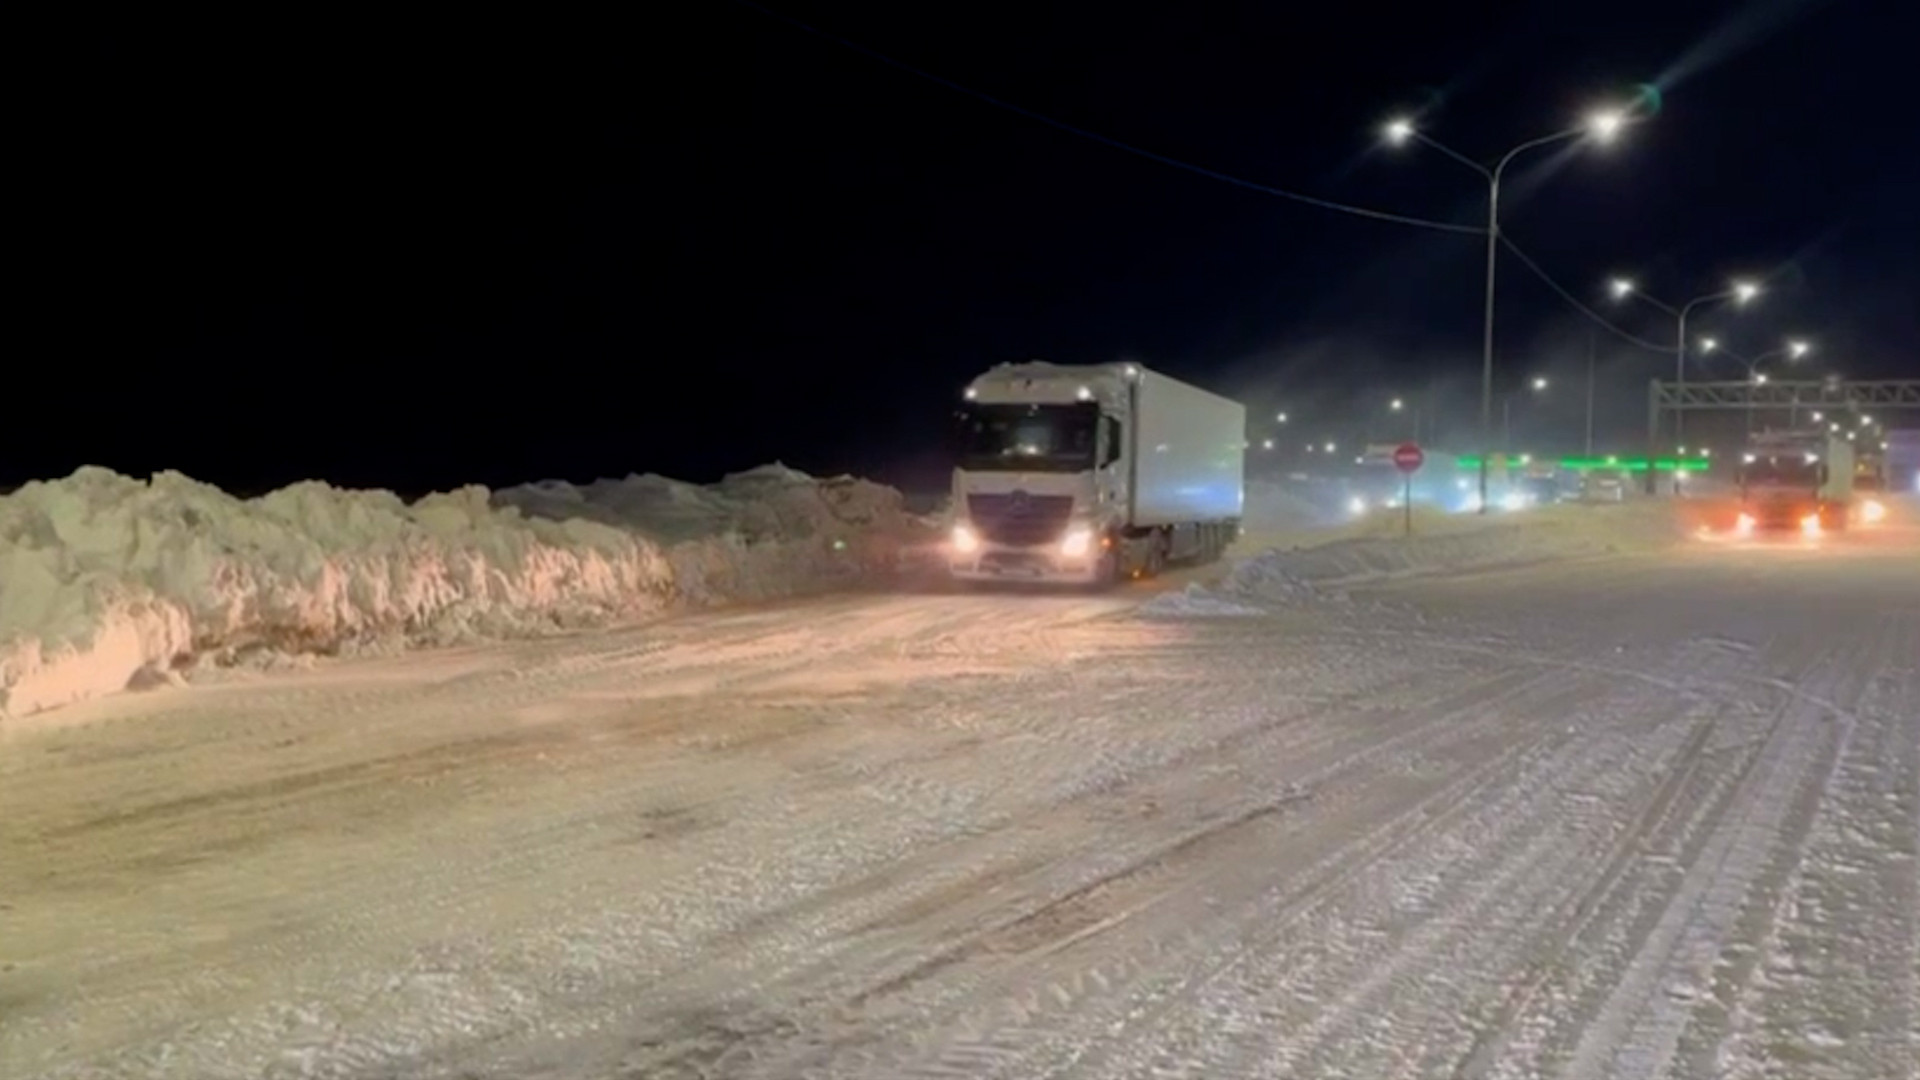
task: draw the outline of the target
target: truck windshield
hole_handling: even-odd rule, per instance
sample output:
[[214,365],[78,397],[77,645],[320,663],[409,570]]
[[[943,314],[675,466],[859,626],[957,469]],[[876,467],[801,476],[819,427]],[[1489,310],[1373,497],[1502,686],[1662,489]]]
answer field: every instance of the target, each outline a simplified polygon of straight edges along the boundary
[[986,404],[970,406],[961,415],[958,467],[969,470],[992,471],[1076,472],[1094,468],[1100,413],[1097,403],[1075,404]]
[[1743,485],[1748,486],[1816,488],[1822,480],[1818,461],[1808,461],[1803,453],[1773,456],[1763,456],[1743,465],[1741,476]]

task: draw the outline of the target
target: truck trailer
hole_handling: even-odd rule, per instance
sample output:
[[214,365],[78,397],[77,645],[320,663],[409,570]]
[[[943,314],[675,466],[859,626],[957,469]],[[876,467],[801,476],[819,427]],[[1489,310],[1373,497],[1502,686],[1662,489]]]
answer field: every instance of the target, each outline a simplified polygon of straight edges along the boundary
[[1890,493],[1920,495],[1920,429],[1900,429],[1887,431],[1884,458],[1884,471],[1886,487]]
[[996,366],[973,381],[964,392],[953,481],[948,563],[952,575],[959,580],[1098,584],[1155,574],[1170,562],[1217,560],[1239,534],[1244,507],[1246,415],[1243,405],[1134,364],[1060,365],[1035,361]]

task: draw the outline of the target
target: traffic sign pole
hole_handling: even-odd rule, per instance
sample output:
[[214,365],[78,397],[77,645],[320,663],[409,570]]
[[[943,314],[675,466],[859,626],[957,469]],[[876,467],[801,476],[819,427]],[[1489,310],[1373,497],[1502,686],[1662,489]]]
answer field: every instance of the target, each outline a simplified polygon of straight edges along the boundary
[[1409,538],[1412,534],[1412,506],[1411,487],[1413,476],[1424,465],[1424,452],[1417,444],[1410,442],[1397,446],[1393,453],[1393,464],[1403,475],[1403,520],[1404,534]]

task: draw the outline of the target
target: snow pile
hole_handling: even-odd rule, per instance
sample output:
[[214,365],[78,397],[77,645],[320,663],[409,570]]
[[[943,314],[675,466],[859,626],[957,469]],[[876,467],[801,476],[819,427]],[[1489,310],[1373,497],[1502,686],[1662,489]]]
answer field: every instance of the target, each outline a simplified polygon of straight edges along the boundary
[[1261,605],[1312,598],[1343,587],[1414,575],[1493,568],[1654,548],[1684,536],[1682,524],[1668,506],[1560,507],[1512,516],[1483,517],[1472,515],[1417,520],[1414,536],[1348,535],[1313,545],[1271,550],[1239,562],[1217,585],[1190,585],[1185,591],[1158,596],[1140,609],[1147,615],[1194,617],[1255,614]]
[[0,715],[21,715],[138,685],[239,663],[278,663],[313,654],[353,654],[548,632],[653,614],[671,608],[817,591],[889,573],[915,529],[893,490],[857,480],[818,480],[772,465],[703,488],[648,476],[588,485],[544,484],[492,493],[475,486],[409,503],[388,492],[343,490],[305,482],[247,501],[172,472],[144,482],[92,467],[0,497]]

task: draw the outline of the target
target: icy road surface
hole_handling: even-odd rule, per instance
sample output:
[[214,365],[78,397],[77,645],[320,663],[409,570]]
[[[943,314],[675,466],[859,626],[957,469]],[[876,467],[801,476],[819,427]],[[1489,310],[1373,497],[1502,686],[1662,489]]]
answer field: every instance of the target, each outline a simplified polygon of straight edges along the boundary
[[61,726],[0,741],[0,1076],[33,1077],[1488,1078],[1908,1078],[1919,1062],[1920,546],[1890,536],[1830,550],[1721,545],[1411,583],[1263,617],[1176,622],[1132,617],[1137,597],[871,596],[674,621],[654,628],[333,668],[311,675],[121,698],[75,709]]

